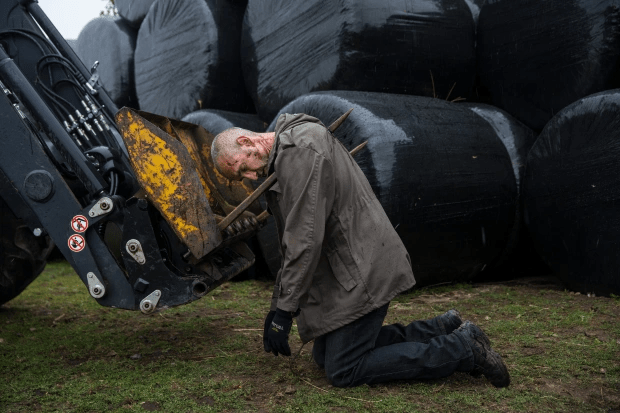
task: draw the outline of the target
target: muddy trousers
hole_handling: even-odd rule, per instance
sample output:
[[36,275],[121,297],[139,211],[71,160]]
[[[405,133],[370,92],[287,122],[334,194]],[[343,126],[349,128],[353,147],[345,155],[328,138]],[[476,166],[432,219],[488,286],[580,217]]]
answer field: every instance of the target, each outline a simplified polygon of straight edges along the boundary
[[313,358],[320,367],[325,369],[328,378],[335,387],[349,387],[402,379],[434,379],[448,376],[456,371],[471,371],[474,366],[473,353],[464,337],[457,331],[447,335],[443,324],[438,317],[429,320],[415,321],[406,326],[398,324],[382,326],[389,303],[351,323],[315,339],[313,350]]

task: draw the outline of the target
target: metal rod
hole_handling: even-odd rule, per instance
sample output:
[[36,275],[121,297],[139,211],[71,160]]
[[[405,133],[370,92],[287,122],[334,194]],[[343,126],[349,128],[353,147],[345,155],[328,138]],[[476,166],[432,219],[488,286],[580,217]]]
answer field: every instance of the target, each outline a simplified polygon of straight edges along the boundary
[[350,151],[350,155],[353,156],[354,156],[362,149],[367,145],[368,141],[365,141],[356,147],[352,150]]
[[218,223],[218,228],[221,232],[226,228],[236,219],[257,199],[272,186],[276,182],[277,178],[275,174],[272,174],[247,198],[243,201],[228,215],[224,219]]
[[330,125],[328,129],[331,131],[329,132],[334,132],[347,118],[353,110],[353,108],[351,108],[345,113]]
[[268,211],[266,210],[262,212],[256,217],[259,223],[267,219],[269,216],[270,215]]

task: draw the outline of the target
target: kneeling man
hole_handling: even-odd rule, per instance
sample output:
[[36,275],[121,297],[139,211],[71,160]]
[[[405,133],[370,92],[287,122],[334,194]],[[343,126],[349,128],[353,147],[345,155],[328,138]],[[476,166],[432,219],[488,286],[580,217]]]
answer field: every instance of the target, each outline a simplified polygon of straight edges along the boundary
[[347,150],[318,119],[304,114],[283,114],[278,119],[274,133],[257,133],[238,128],[227,129],[217,136],[212,145],[212,156],[217,169],[230,180],[254,179],[274,173],[278,180],[266,195],[269,208],[276,221],[283,260],[276,281],[270,311],[265,321],[264,346],[266,351],[287,356],[291,354],[288,339],[293,317],[297,317],[299,335],[304,343],[314,340],[313,357],[335,387],[347,387],[399,379],[428,379],[445,377],[456,371],[484,374],[496,387],[509,386],[509,374],[501,356],[492,350],[488,339],[482,330],[471,322],[462,322],[459,312],[453,310],[429,320],[382,326],[390,300],[415,284],[409,255],[375,195],[365,176]]

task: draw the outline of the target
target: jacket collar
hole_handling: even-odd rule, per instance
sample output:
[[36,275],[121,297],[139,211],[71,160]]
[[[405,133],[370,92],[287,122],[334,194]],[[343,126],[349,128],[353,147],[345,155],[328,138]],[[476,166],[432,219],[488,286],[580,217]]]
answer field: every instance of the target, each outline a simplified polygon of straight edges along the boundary
[[273,146],[268,159],[268,173],[269,175],[274,172],[274,165],[279,147],[282,144],[286,146],[294,144],[286,137],[280,140],[280,134],[304,123],[315,123],[323,125],[319,119],[303,113],[297,114],[290,114],[284,113],[278,117],[275,128],[275,138]]

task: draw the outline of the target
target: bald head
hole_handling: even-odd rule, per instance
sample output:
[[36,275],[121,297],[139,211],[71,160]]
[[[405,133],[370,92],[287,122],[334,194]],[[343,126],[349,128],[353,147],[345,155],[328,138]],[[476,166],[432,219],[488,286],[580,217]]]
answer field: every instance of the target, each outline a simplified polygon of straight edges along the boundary
[[236,127],[224,130],[214,138],[211,149],[211,155],[215,165],[219,172],[230,180],[240,180],[244,178],[255,179],[264,174],[275,135],[274,133],[258,133]]
[[237,138],[248,134],[252,134],[254,133],[240,128],[234,127],[225,130],[216,135],[212,143],[211,151],[211,155],[214,162],[219,171],[222,172],[219,164],[222,160],[221,158],[222,154],[232,154],[239,149],[239,145],[236,141]]

